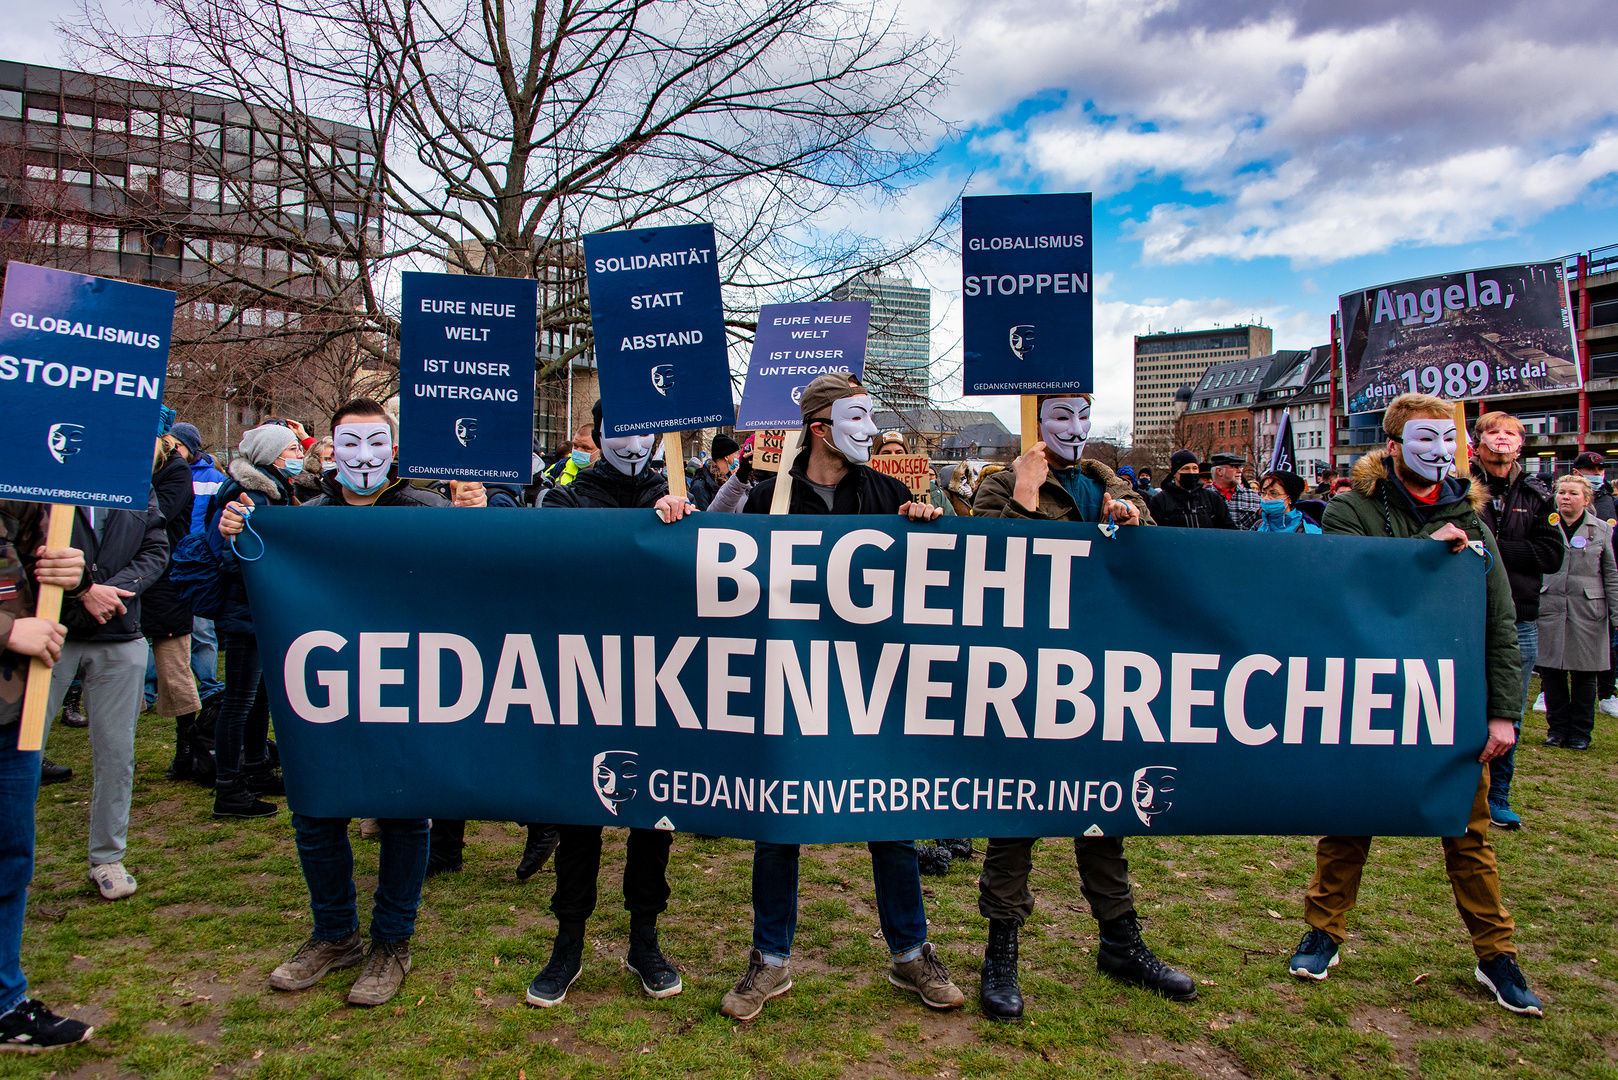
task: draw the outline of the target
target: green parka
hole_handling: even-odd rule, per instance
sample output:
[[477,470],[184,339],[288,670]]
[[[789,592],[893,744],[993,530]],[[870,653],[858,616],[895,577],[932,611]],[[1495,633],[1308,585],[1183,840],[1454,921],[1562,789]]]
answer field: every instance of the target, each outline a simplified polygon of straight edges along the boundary
[[1522,715],[1521,662],[1515,625],[1515,610],[1509,580],[1495,539],[1478,513],[1489,497],[1486,486],[1474,480],[1467,489],[1454,477],[1445,482],[1445,490],[1425,522],[1415,513],[1402,488],[1389,482],[1385,450],[1376,450],[1358,459],[1352,470],[1353,489],[1332,499],[1323,517],[1323,532],[1379,537],[1427,538],[1446,524],[1454,524],[1474,540],[1483,540],[1493,558],[1486,580],[1485,674],[1487,682],[1487,717],[1519,721]]
[[[1049,475],[1039,490],[1038,509],[1031,512],[1014,499],[1016,480],[1015,472],[1008,467],[982,479],[973,499],[973,516],[1018,518],[1041,520],[1081,520],[1077,504],[1053,474]],[[1077,465],[1084,476],[1098,483],[1114,500],[1130,502],[1139,512],[1142,525],[1154,524],[1144,500],[1127,481],[1099,462],[1081,458]]]

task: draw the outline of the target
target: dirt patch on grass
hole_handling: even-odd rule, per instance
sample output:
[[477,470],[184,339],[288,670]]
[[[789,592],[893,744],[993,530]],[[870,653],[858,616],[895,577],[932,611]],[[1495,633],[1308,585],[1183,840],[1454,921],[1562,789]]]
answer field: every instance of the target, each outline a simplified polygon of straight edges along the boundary
[[1174,1043],[1156,1036],[1115,1035],[1112,1040],[1120,1055],[1134,1063],[1171,1063],[1184,1069],[1200,1080],[1226,1080],[1251,1076],[1235,1055],[1225,1048],[1197,1043],[1186,1044]]

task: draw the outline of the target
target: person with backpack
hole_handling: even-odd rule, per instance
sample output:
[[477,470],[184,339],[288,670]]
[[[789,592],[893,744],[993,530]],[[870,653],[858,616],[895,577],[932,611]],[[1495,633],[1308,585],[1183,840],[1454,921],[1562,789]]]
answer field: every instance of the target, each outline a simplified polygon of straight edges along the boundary
[[[189,779],[192,773],[192,728],[202,705],[190,666],[193,619],[191,609],[172,582],[168,565],[143,596],[141,608],[141,631],[150,645],[146,683],[147,707],[162,715],[176,718],[175,755],[166,776],[172,780]],[[159,434],[154,450],[152,486],[164,524],[166,538],[171,554],[189,533],[195,499],[190,468],[173,433]]]
[[241,456],[229,464],[229,479],[211,496],[204,539],[217,567],[223,594],[214,620],[226,655],[225,697],[215,725],[215,801],[212,814],[217,817],[256,818],[274,816],[280,808],[257,796],[284,794],[284,786],[271,761],[268,744],[269,710],[253,619],[231,534],[220,526],[227,516],[240,520],[238,512],[227,513],[228,505],[245,501],[258,505],[296,505],[289,480],[302,469],[303,459],[296,435],[285,425],[267,423],[245,432],[237,448]]

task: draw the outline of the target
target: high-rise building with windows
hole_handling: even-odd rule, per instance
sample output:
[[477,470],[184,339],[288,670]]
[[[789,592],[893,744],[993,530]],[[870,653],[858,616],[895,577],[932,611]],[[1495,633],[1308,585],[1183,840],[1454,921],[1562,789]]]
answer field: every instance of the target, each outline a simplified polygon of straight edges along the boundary
[[1136,442],[1171,425],[1185,405],[1174,397],[1178,389],[1197,387],[1210,366],[1230,360],[1263,356],[1271,354],[1273,336],[1271,328],[1255,325],[1242,325],[1208,330],[1161,332],[1134,337],[1134,373],[1133,436]]
[[833,295],[835,300],[871,302],[871,314],[864,379],[878,405],[893,411],[930,407],[930,290],[914,286],[908,278],[891,277],[872,271]]

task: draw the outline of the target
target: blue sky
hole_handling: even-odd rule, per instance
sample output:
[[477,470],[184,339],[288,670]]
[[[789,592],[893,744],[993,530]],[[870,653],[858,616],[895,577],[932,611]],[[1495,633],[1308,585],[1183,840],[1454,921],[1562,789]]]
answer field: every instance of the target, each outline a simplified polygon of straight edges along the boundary
[[[1099,431],[1129,420],[1131,337],[1146,330],[1259,320],[1275,328],[1276,348],[1302,348],[1325,342],[1337,294],[1381,282],[1477,266],[1552,258],[1618,241],[1618,68],[1610,62],[1618,25],[1612,4],[1593,0],[1429,0],[1425,3],[1207,0],[901,0],[906,28],[951,40],[957,50],[954,87],[937,108],[955,127],[940,137],[934,174],[911,194],[929,208],[954,193],[1094,191]],[[955,371],[948,352],[960,335],[953,258],[941,258],[914,268],[934,289],[940,376]],[[1011,420],[1011,402],[984,401]]]

